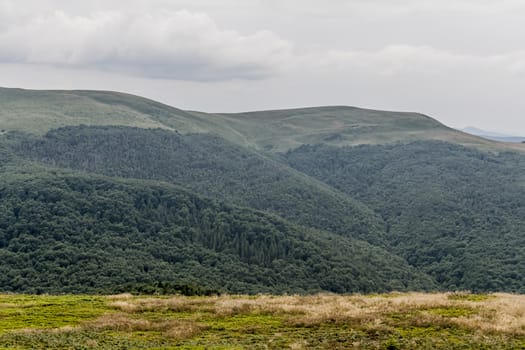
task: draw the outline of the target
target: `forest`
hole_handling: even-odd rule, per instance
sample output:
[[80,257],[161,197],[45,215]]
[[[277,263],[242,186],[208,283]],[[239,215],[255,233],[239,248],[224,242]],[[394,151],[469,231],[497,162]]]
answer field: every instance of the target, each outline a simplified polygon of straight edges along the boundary
[[4,291],[38,293],[108,293],[157,290],[160,284],[190,288],[198,294],[208,291],[243,293],[309,293],[321,291],[345,292],[423,289],[432,285],[431,280],[398,258],[364,242],[293,225],[273,215],[249,209],[235,207],[193,195],[180,188],[158,182],[113,180],[104,177],[42,171],[36,177],[23,174],[3,174],[4,181],[0,190],[0,285]]
[[[67,112],[57,108],[57,101],[70,101],[67,94],[8,91],[9,111],[23,117],[23,112],[42,110],[42,125],[22,118],[0,134],[0,291],[40,293],[111,293],[115,292],[204,294],[239,293],[313,293],[325,291],[338,293],[425,290],[469,290],[475,292],[525,292],[524,184],[525,156],[517,148],[481,140],[450,130],[427,116],[339,107],[262,112],[236,115],[209,115],[198,112],[186,112],[141,98],[113,93],[72,92],[80,102],[69,104]],[[376,143],[390,124],[397,127],[386,143]],[[324,120],[334,124],[338,131],[316,129]],[[365,136],[374,142],[366,144],[348,144]],[[280,137],[263,136],[281,125]],[[360,125],[374,119],[379,125],[373,128]],[[258,135],[256,129],[266,130]]]

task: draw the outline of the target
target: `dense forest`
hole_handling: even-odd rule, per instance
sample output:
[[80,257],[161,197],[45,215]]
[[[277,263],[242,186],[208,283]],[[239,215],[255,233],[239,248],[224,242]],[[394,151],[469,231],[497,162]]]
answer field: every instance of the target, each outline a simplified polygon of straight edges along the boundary
[[216,136],[205,134],[180,135],[167,130],[104,126],[96,127],[81,126],[62,128],[50,131],[44,137],[25,139],[19,134],[15,148],[18,154],[50,165],[120,177],[162,180],[181,185],[200,194],[244,206],[275,213],[296,223],[364,239],[372,243],[378,243],[382,224],[378,216],[365,206],[335,191],[321,182],[308,178],[271,158],[238,146]]
[[524,234],[523,229],[525,222],[525,192],[524,181],[525,157],[514,153],[491,154],[443,142],[422,141],[408,144],[347,147],[337,148],[323,145],[303,146],[285,154],[284,158],[294,168],[310,175],[360,200],[378,213],[386,224],[386,245],[394,252],[401,255],[412,265],[431,275],[444,289],[495,290],[507,290],[525,292]]
[[394,290],[461,290],[525,292],[525,240],[522,229],[525,223],[525,157],[518,145],[498,144],[454,131],[425,116],[412,113],[394,113],[345,107],[330,107],[237,114],[211,114],[184,111],[130,95],[102,92],[46,92],[0,89],[0,101],[5,107],[0,113],[0,246],[0,291],[43,293],[85,292],[102,293],[130,291],[137,292],[203,294],[227,292],[246,293],[376,292]]
[[5,173],[0,191],[0,285],[3,290],[41,293],[74,292],[108,292],[131,290],[143,285],[154,285],[159,282],[193,286],[225,292],[252,293],[262,292],[283,293],[300,293],[320,291],[346,292],[402,289],[423,289],[432,286],[432,282],[400,259],[366,243],[292,225],[277,217],[260,212],[230,206],[194,196],[183,190],[166,184],[135,181],[118,181],[100,177],[71,175],[53,171],[31,176]]

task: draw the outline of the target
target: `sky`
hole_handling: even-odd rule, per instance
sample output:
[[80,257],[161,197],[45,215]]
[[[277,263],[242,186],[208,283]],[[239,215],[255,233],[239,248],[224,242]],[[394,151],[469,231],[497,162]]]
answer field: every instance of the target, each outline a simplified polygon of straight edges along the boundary
[[377,109],[420,112],[429,115],[450,126],[460,128],[470,126],[515,135],[525,136],[525,4],[523,0],[193,0],[94,0],[87,1],[44,0],[0,0],[0,86],[34,89],[90,89],[123,91],[151,98],[179,108],[212,112],[228,112],[328,105],[346,105]]

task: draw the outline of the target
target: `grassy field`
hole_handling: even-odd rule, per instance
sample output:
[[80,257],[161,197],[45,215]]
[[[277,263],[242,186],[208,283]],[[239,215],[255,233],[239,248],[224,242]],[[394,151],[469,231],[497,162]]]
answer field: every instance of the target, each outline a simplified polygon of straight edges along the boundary
[[135,348],[166,349],[174,348],[187,349],[342,349],[346,348],[369,349],[505,349],[525,348],[525,296],[505,294],[479,295],[464,293],[425,294],[421,293],[400,294],[394,293],[379,295],[249,296],[189,297],[178,296],[158,297],[122,295],[108,296],[58,296],[0,295],[0,349],[131,349]]

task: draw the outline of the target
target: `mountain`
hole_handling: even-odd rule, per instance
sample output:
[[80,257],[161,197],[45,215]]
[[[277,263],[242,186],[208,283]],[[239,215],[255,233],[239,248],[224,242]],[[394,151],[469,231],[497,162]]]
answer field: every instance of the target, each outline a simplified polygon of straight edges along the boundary
[[483,130],[475,127],[470,126],[462,129],[461,130],[461,131],[478,136],[498,137],[512,137],[509,135],[495,132]]
[[100,91],[37,91],[0,88],[0,194],[2,206],[0,221],[0,253],[3,263],[0,290],[35,292],[106,292],[132,290],[160,284],[193,286],[193,290],[218,290],[243,293],[360,292],[425,289],[525,292],[524,237],[521,230],[524,225],[525,145],[499,143],[454,130],[423,114],[367,110],[340,106],[230,114],[185,111],[134,95]]
[[205,134],[191,134],[183,135],[162,129],[145,129],[125,127],[97,126],[81,126],[56,129],[39,138],[27,138],[15,148],[15,154],[49,165],[118,177],[158,180],[182,185],[196,193],[235,204],[274,213],[296,223],[347,235],[376,243],[381,239],[381,219],[369,208],[339,193],[320,181],[303,175],[273,159],[231,143],[221,138]]
[[329,184],[361,201],[376,211],[386,223],[386,234],[389,250],[403,257],[412,265],[434,277],[440,285],[449,290],[462,289],[479,291],[490,290],[503,290],[524,291],[525,264],[521,261],[525,237],[523,230],[525,223],[525,158],[521,154],[511,153],[492,154],[440,141],[420,141],[404,145],[400,144],[334,148],[326,145],[303,146],[287,153],[285,157],[291,166]]
[[243,135],[249,143],[259,148],[276,152],[283,152],[307,144],[325,144],[335,146],[349,146],[363,144],[382,144],[396,142],[411,142],[419,140],[439,140],[487,149],[499,146],[457,131],[447,127],[435,120],[423,114],[381,111],[342,106],[324,107],[232,114],[222,114],[229,125]]
[[516,136],[512,136],[508,135],[484,130],[473,127],[467,127],[461,130],[461,131],[487,139],[495,141],[514,143],[521,143],[525,142],[525,137]]
[[419,289],[432,282],[401,259],[360,241],[294,226],[277,217],[252,210],[233,207],[195,196],[179,188],[161,183],[138,181],[124,181],[104,177],[41,169],[30,174],[2,173],[1,204],[0,256],[2,260],[0,282],[3,291],[40,293],[101,292],[110,293],[120,290],[123,286],[152,285],[158,282],[193,285],[208,289],[242,293],[270,292],[275,293],[299,293],[320,291],[351,292],[364,290]]
[[381,111],[342,106],[317,107],[309,108],[241,113],[207,113],[192,111],[185,111],[137,96],[116,92],[75,90],[71,91],[42,91],[0,88],[0,112],[1,132],[12,131],[22,131],[41,135],[50,130],[66,126],[87,125],[113,125],[146,128],[162,128],[183,134],[202,133],[211,133],[236,144],[258,150],[281,152],[306,144],[316,144],[320,143],[338,146],[366,144],[382,144],[396,142],[411,142],[419,140],[439,140],[490,151],[498,151],[512,149],[523,151],[525,148],[520,145],[503,145],[450,128],[427,116],[415,113]]

